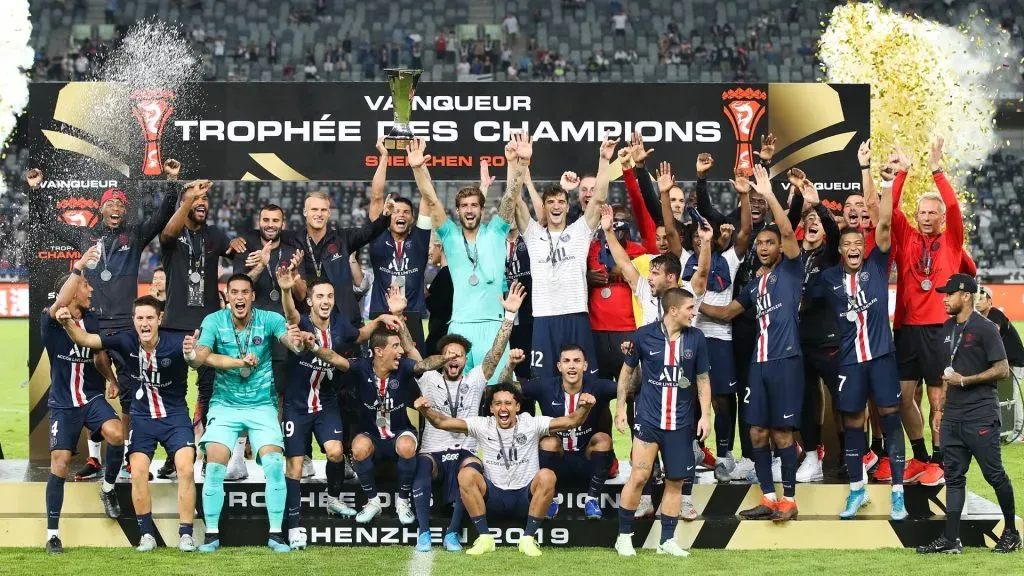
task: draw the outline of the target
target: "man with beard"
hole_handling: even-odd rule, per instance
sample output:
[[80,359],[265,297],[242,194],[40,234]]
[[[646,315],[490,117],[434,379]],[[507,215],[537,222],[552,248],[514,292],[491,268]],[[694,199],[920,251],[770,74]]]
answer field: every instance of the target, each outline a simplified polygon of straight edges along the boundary
[[[505,281],[506,244],[516,202],[521,190],[526,168],[533,153],[529,136],[516,132],[504,150],[509,169],[506,190],[500,202],[498,213],[485,224],[481,223],[485,199],[478,186],[462,187],[455,196],[456,212],[462,229],[449,219],[443,205],[437,197],[426,166],[430,156],[425,153],[426,143],[421,139],[413,140],[408,150],[408,159],[421,195],[426,196],[431,206],[432,223],[442,243],[454,290],[454,303],[449,332],[459,334],[472,343],[466,367],[467,371],[480,364],[500,328],[505,313],[499,304]],[[507,348],[498,368],[503,367],[507,356]]]
[[[425,354],[423,324],[426,314],[425,289],[425,278],[431,238],[431,213],[429,200],[421,194],[417,216],[409,199],[402,197],[395,198],[390,224],[389,232],[375,237],[370,243],[370,261],[373,274],[369,311],[371,319],[388,311],[386,294],[391,286],[397,286],[403,291],[408,303],[405,313],[406,323],[421,354]],[[381,157],[371,187],[375,194],[382,195],[386,182],[386,172],[389,153],[381,141],[376,145]],[[376,218],[375,209],[371,207],[370,217]]]
[[[213,184],[208,180],[191,182],[186,188],[177,211],[159,234],[163,267],[167,272],[167,298],[161,328],[168,334],[191,334],[200,327],[205,317],[221,309],[218,289],[219,263],[220,257],[228,257],[245,249],[245,241],[239,238],[231,240],[218,228],[206,225],[209,206],[208,192]],[[198,374],[198,397],[195,409],[194,423],[205,428],[207,420],[206,414],[213,392],[215,372],[211,367],[195,366]],[[247,475],[244,459],[244,439],[236,450],[229,479],[244,479]]]
[[594,342],[588,314],[588,297],[586,281],[587,259],[593,234],[600,224],[601,214],[608,192],[608,168],[618,140],[606,140],[601,144],[596,188],[582,218],[570,224],[566,221],[569,194],[560,187],[547,188],[542,195],[546,223],[543,227],[531,218],[526,204],[520,197],[516,205],[516,222],[524,237],[530,258],[533,289],[534,326],[531,355],[531,367],[535,377],[557,375],[555,366],[561,346],[571,343],[579,345],[585,350],[588,363],[594,366],[598,365],[594,350]]
[[[302,261],[302,251],[282,241],[285,220],[283,209],[274,204],[266,204],[259,212],[256,234],[250,233],[242,235],[247,251],[238,252],[233,259],[233,273],[245,273],[253,280],[256,292],[254,306],[259,309],[283,314],[282,289],[277,284],[276,271],[284,266],[297,267]],[[287,379],[286,369],[287,349],[278,341],[272,348],[272,362],[275,387],[280,399],[283,395]],[[303,477],[311,477],[315,474],[310,453],[303,465]],[[301,301],[305,296],[305,281],[300,279],[293,289],[296,298]]]
[[890,189],[884,188],[875,234],[876,247],[870,254],[866,254],[863,231],[847,227],[838,237],[841,264],[826,268],[807,288],[809,298],[824,298],[838,321],[842,336],[837,359],[839,363],[839,382],[835,392],[838,406],[844,417],[844,458],[850,481],[850,492],[840,519],[852,519],[868,501],[865,483],[863,457],[867,448],[864,435],[865,407],[870,395],[878,409],[893,474],[890,518],[899,522],[907,517],[903,494],[904,438],[899,414],[900,394],[894,345],[888,319],[888,294],[889,250],[891,243],[891,226],[893,207]]
[[[501,327],[481,366],[465,371],[466,359],[472,343],[457,334],[448,334],[439,342],[437,350],[447,361],[440,371],[426,371],[418,382],[421,394],[433,404],[454,418],[462,418],[477,415],[483,392],[494,373],[514,328],[516,317],[527,295],[522,284],[512,282],[508,296],[501,301],[506,313]],[[459,494],[458,475],[465,460],[476,454],[476,440],[464,434],[447,432],[426,422],[423,429],[421,450],[417,458],[416,471],[413,483],[413,498],[419,532],[416,551],[429,552],[431,548],[431,536],[429,522],[432,482],[436,481],[440,488],[440,505],[452,507],[452,518],[444,533],[443,544],[446,550],[454,552],[462,550],[459,534],[465,509]],[[416,360],[414,350],[407,350],[411,357]],[[521,357],[522,350],[516,350]]]
[[[942,369],[947,363],[942,357],[944,332],[941,325],[946,319],[942,296],[934,290],[960,269],[963,261],[964,227],[958,199],[941,168],[943,140],[940,136],[930,145],[928,164],[940,194],[926,193],[918,200],[915,229],[901,210],[893,210],[892,241],[896,246],[897,290],[894,324],[899,327],[895,333],[896,354],[902,391],[901,406],[904,427],[911,442],[913,457],[907,464],[904,481],[936,486],[944,483],[941,442],[942,399],[943,395]],[[933,451],[930,459],[924,442],[923,417],[916,398],[916,391],[922,379],[926,385],[930,409]],[[897,147],[899,170],[893,185],[893,199],[899,198],[911,164],[908,156]]]
[[227,282],[228,307],[204,317],[201,330],[186,338],[186,349],[194,344],[194,349],[186,353],[186,359],[192,367],[207,366],[217,371],[208,412],[208,424],[200,443],[208,459],[202,498],[206,527],[206,542],[198,548],[202,552],[213,552],[220,548],[219,521],[225,499],[224,482],[232,447],[242,431],[248,433],[257,461],[263,469],[266,480],[266,505],[269,523],[268,547],[275,552],[289,552],[290,547],[282,532],[286,498],[284,443],[278,416],[278,403],[274,386],[271,362],[272,341],[279,340],[298,354],[297,332],[287,327],[284,318],[278,313],[253,308],[254,284],[247,274],[234,274]]
[[1015,497],[1011,483],[1001,460],[1000,431],[1000,404],[997,389],[998,382],[1010,375],[1006,354],[996,325],[974,310],[974,300],[978,287],[973,277],[955,273],[937,292],[944,294],[944,306],[950,317],[942,327],[946,335],[942,353],[944,362],[945,410],[942,421],[942,441],[946,456],[943,464],[946,470],[946,518],[944,534],[927,545],[916,548],[919,554],[939,553],[958,554],[962,552],[959,528],[966,497],[966,476],[972,457],[977,461],[983,476],[995,492],[1004,522],[1003,534],[992,550],[996,553],[1009,553],[1021,549],[1021,537],[1016,528]]
[[[800,246],[784,210],[772,191],[767,169],[760,165],[754,165],[755,190],[766,199],[776,223],[758,233],[754,245],[762,270],[759,276],[740,291],[739,296],[726,307],[703,305],[700,313],[725,321],[735,318],[746,309],[755,308],[758,327],[755,352],[750,359],[748,390],[743,398],[744,421],[749,423],[756,475],[764,496],[758,506],[740,512],[740,516],[747,519],[771,519],[779,523],[797,518],[798,511],[795,498],[795,482],[797,455],[793,431],[800,423],[803,394],[803,365],[798,333],[798,320],[804,273],[800,256]],[[770,440],[774,442],[781,461],[781,476],[784,493],[782,501],[777,499],[773,479]]]
[[129,369],[133,398],[128,458],[132,466],[132,498],[141,535],[137,551],[149,552],[157,547],[156,531],[152,515],[149,472],[150,464],[158,444],[163,445],[178,479],[179,551],[194,552],[193,523],[195,508],[195,485],[193,479],[193,469],[195,458],[195,441],[186,401],[188,366],[184,357],[192,348],[185,345],[186,336],[180,334],[160,336],[159,326],[163,303],[149,295],[135,299],[133,316],[134,330],[106,336],[88,332],[75,322],[67,308],[58,311],[58,318],[75,344],[95,350],[117,351],[125,358],[136,358]]
[[486,403],[492,415],[487,417],[471,416],[462,419],[449,416],[434,408],[431,401],[424,397],[417,398],[414,406],[433,426],[444,431],[472,436],[479,444],[481,458],[467,458],[458,474],[459,490],[466,509],[479,535],[467,554],[474,557],[495,551],[495,539],[489,532],[487,513],[518,518],[527,515],[526,527],[518,545],[519,551],[532,558],[542,555],[535,536],[555,492],[556,476],[550,469],[539,469],[538,443],[541,437],[579,427],[586,419],[595,402],[593,395],[581,394],[571,415],[557,418],[520,413],[522,393],[514,384],[502,383],[487,388]]
[[154,270],[151,278],[149,294],[161,302],[166,302],[166,274],[164,268],[161,266],[157,266]]
[[[99,261],[82,272],[94,290],[92,304],[102,332],[107,336],[132,329],[132,302],[137,298],[139,269],[142,252],[160,232],[172,216],[178,196],[174,185],[166,185],[160,207],[143,222],[126,222],[128,202],[125,192],[117,188],[106,189],[100,200],[100,223],[85,229],[67,224],[54,217],[47,229],[69,245],[84,251],[92,246],[99,246],[101,250]],[[123,427],[127,430],[129,423],[131,384],[125,359],[114,353],[109,355],[117,373]],[[45,176],[40,169],[32,169],[25,176],[32,191],[29,195],[35,213],[44,214],[52,211],[48,194],[38,192]],[[101,437],[94,434],[89,441],[89,457],[84,467],[74,474],[76,480],[96,478],[101,473],[100,452]],[[162,167],[168,180],[176,181],[182,167],[178,161],[169,158]]]
[[[816,189],[801,170],[793,167],[788,174],[791,185],[803,197],[801,254],[804,270],[803,288],[804,300],[800,315],[799,333],[804,363],[804,407],[800,429],[805,455],[797,471],[796,482],[810,482],[823,480],[822,461],[824,457],[824,446],[821,441],[822,381],[828,387],[835,406],[840,395],[837,357],[840,336],[835,317],[826,300],[809,292],[823,271],[839,262],[839,229],[829,209],[820,202]],[[844,435],[840,434],[840,452],[842,453]]]

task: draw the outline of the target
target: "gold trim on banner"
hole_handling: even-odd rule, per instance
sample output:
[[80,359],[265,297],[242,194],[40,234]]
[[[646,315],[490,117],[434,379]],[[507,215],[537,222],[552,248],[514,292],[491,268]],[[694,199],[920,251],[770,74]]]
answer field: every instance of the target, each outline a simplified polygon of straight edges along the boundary
[[840,98],[838,92],[827,84],[821,83],[809,84],[773,83],[768,85],[768,111],[769,129],[776,138],[776,150],[783,150],[798,141],[831,126],[842,123],[845,119]]
[[795,151],[772,165],[769,177],[773,178],[803,161],[829,153],[843,151],[856,134],[855,131],[835,135],[816,141]]
[[79,154],[99,161],[122,173],[125,177],[129,177],[129,169],[128,165],[108,152],[86,141],[71,135],[45,129],[41,131],[55,148]]
[[240,179],[242,181],[262,181],[262,179],[254,175],[247,171]]
[[[127,100],[128,85],[114,82],[71,82],[63,87],[60,91],[55,105],[53,119],[78,129],[95,137],[99,137],[107,131],[102,123],[108,120],[95,113],[97,107],[106,107],[111,102],[121,102]],[[123,154],[127,154],[129,150],[119,150]]]
[[249,156],[258,164],[280,180],[299,181],[305,181],[309,179],[291,167],[285,162],[275,153],[250,153]]

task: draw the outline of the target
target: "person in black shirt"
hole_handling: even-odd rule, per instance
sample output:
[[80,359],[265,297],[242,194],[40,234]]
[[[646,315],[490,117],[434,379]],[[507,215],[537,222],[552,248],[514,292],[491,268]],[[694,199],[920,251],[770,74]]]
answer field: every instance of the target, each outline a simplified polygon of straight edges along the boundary
[[937,292],[944,294],[945,311],[951,316],[942,327],[949,356],[949,363],[943,372],[942,381],[946,391],[940,435],[946,486],[946,518],[945,533],[929,544],[918,548],[917,553],[960,553],[963,548],[958,537],[960,520],[966,497],[966,475],[972,456],[977,460],[985,479],[993,488],[1004,517],[1004,532],[992,551],[1003,553],[1021,549],[1021,538],[1015,527],[1015,506],[1012,485],[1001,462],[1000,429],[1000,408],[996,385],[998,381],[1008,376],[1009,368],[1004,347],[996,325],[974,310],[974,298],[978,288],[974,278],[965,274],[954,274]]
[[997,326],[1005,348],[1009,365],[1013,368],[1024,368],[1024,345],[1014,325],[1000,309],[995,307],[991,290],[985,287],[981,287],[977,297],[976,310]]
[[[201,326],[203,319],[222,308],[218,291],[219,259],[245,250],[245,241],[239,238],[230,241],[219,228],[206,225],[209,206],[208,192],[213,183],[208,180],[199,180],[187,185],[182,195],[181,206],[160,233],[162,264],[166,272],[166,302],[161,329],[167,333],[185,333],[190,335]],[[196,420],[206,424],[206,411],[213,391],[214,369],[207,367],[197,369],[199,393],[195,411]]]
[[432,279],[427,277],[426,304],[429,313],[428,334],[425,343],[426,350],[430,352],[438,351],[438,343],[447,333],[453,310],[454,288],[441,242],[434,232],[429,254],[429,263],[438,269]]

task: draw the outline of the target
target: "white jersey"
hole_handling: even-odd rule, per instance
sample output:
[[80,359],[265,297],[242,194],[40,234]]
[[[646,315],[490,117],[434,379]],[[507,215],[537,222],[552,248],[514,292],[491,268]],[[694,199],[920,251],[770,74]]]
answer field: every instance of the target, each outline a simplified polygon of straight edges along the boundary
[[[643,326],[661,321],[664,311],[661,304],[661,298],[654,296],[651,290],[650,285],[647,279],[640,277],[637,281],[637,286],[634,294],[640,303],[643,313]],[[693,289],[691,285],[688,281],[682,281],[680,288],[693,293]],[[699,308],[702,298],[697,298],[696,306]]]
[[530,258],[530,267],[533,292],[531,296],[534,318],[588,312],[588,291],[586,279],[587,261],[594,230],[589,227],[585,217],[580,217],[560,233],[554,234],[531,219],[524,237]]
[[[466,418],[478,413],[482,395],[487,383],[481,366],[477,366],[456,381],[450,382],[438,371],[427,371],[418,381],[421,393],[438,412],[456,418]],[[476,439],[464,434],[437,429],[427,420],[422,434],[420,452],[427,453],[464,449],[472,452],[476,452]],[[453,404],[457,406],[454,414],[449,407]]]
[[553,418],[545,416],[533,416],[524,413],[517,416],[517,421],[513,428],[505,430],[498,428],[496,418],[492,416],[484,417],[477,416],[465,418],[469,432],[479,443],[486,479],[495,487],[505,490],[516,490],[529,485],[539,471],[539,439],[549,434],[549,425]]
[[[721,254],[725,259],[728,265],[730,278],[730,286],[724,291],[718,291],[706,290],[700,302],[715,306],[727,306],[733,299],[733,287],[740,263],[740,259],[732,247]],[[732,341],[731,322],[721,322],[699,314],[695,318],[695,326],[708,338],[713,338],[726,341]],[[692,253],[683,249],[681,257],[681,264],[684,268]],[[712,287],[709,282],[708,288]]]

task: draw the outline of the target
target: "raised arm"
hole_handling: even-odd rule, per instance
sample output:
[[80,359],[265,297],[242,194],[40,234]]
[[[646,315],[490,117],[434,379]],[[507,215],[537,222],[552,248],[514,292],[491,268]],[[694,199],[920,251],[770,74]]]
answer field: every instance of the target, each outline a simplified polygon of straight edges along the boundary
[[778,227],[782,239],[781,246],[783,254],[790,259],[798,258],[800,254],[800,247],[793,228],[784,210],[773,192],[767,170],[762,165],[755,165],[754,170],[755,182],[754,186],[757,191],[764,196],[772,212],[775,223]]
[[661,162],[656,174],[660,197],[662,219],[665,223],[666,240],[668,244],[668,252],[678,257],[682,255],[682,245],[677,223],[672,213],[669,192],[675,185],[674,175],[672,174],[670,162]]
[[882,194],[879,205],[878,221],[875,228],[875,245],[884,252],[888,252],[891,246],[892,236],[892,217],[894,208],[892,196],[893,192],[892,187],[886,186],[882,186]]
[[[156,237],[169,221],[173,215],[178,198],[177,185],[165,185],[164,196],[158,209],[138,227],[138,238],[141,245],[148,245]],[[169,159],[163,163],[163,171],[169,181],[176,181],[182,165],[177,160]]]
[[498,216],[507,223],[512,223],[514,218],[517,204],[521,199],[521,189],[525,172],[528,167],[533,154],[532,143],[529,135],[521,132],[514,132],[512,136],[512,140],[506,145],[505,154],[508,161],[508,172],[505,192],[500,201]]
[[425,154],[425,141],[421,139],[413,139],[407,150],[409,164],[413,171],[414,178],[422,198],[426,198],[430,205],[430,213],[432,224],[435,229],[439,228],[444,224],[448,217],[443,205],[438,198],[427,169],[426,163],[431,157]]
[[637,161],[634,171],[647,212],[655,223],[656,227],[665,225],[662,217],[660,201],[660,195],[649,172],[647,170],[645,166]]
[[696,175],[695,192],[697,203],[697,208],[701,215],[707,219],[712,226],[716,226],[726,221],[726,217],[717,210],[712,203],[708,189],[707,180],[707,172],[713,167],[714,161],[710,153],[700,153],[697,158],[696,163]]
[[701,249],[699,254],[696,268],[693,275],[690,279],[690,284],[695,296],[700,297],[706,292],[712,258],[713,230],[707,219],[702,219],[698,230],[698,234],[701,239]]
[[[529,168],[527,168],[524,177],[524,183],[526,188],[537,220],[542,227],[546,226],[546,220],[543,208],[543,201],[533,182]],[[575,173],[569,172],[563,172],[561,179],[563,189],[568,192],[573,188],[566,188],[566,176],[571,174],[575,178]],[[518,207],[517,205],[515,217],[516,221],[509,223],[519,225],[519,220]],[[519,228],[521,234],[524,230],[523,228]],[[578,179],[576,179],[576,185],[578,186]],[[527,217],[530,212],[527,211]]]
[[384,202],[384,207],[380,217],[374,220],[368,220],[360,226],[356,228],[343,228],[338,230],[338,234],[345,238],[350,253],[355,253],[375,238],[386,231],[390,225],[390,214],[394,204],[389,195]]
[[294,301],[293,291],[298,273],[294,270],[290,268],[282,268],[277,271],[277,278],[278,284],[281,290],[281,300],[285,318],[287,323],[292,324],[298,324],[300,321],[300,315]]
[[605,140],[600,147],[598,172],[597,170],[595,189],[590,201],[584,213],[584,217],[588,226],[592,230],[597,229],[600,224],[601,212],[601,207],[607,200],[609,184],[609,165],[615,154],[615,148],[620,140]]
[[70,305],[75,296],[79,290],[83,280],[82,273],[88,262],[97,262],[99,258],[99,250],[95,244],[86,250],[82,255],[73,265],[72,273],[65,282],[59,291],[54,302],[48,307],[48,312],[51,317],[56,319],[56,315],[57,311]]
[[656,226],[645,205],[640,190],[634,168],[623,169],[623,177],[631,210],[638,228],[643,246],[648,253],[657,255],[658,251],[656,236]]
[[86,331],[75,322],[72,321],[72,316],[68,308],[63,307],[55,312],[55,318],[64,328],[70,338],[75,344],[94,350],[99,350],[103,349],[102,342],[99,335],[90,333]]
[[582,393],[579,398],[576,409],[571,415],[555,418],[550,421],[548,428],[550,432],[561,432],[574,429],[582,425],[586,419],[590,411],[596,403],[594,396],[588,393]]
[[433,408],[429,400],[424,397],[420,397],[415,400],[414,407],[419,413],[437,429],[451,432],[464,433],[468,433],[468,426],[465,420],[454,418],[439,412]]
[[498,296],[505,311],[505,315],[501,326],[482,362],[482,369],[485,379],[489,381],[497,368],[509,339],[515,322],[516,316],[526,296],[526,288],[517,281],[510,284],[508,297]]
[[[529,225],[531,218],[528,206],[522,198],[518,198],[516,202],[516,207],[514,216],[515,222],[514,224],[521,234],[525,233]],[[540,213],[543,214],[543,208]]]
[[735,243],[733,247],[735,253],[741,260],[746,253],[750,246],[752,238],[752,222],[751,207],[749,195],[751,188],[748,176],[740,170],[736,170],[734,173],[735,180],[730,180],[737,194],[740,217],[740,228],[736,233]]
[[515,380],[515,368],[527,359],[525,353],[522,349],[517,348],[509,349],[509,353],[507,361],[497,381],[501,383],[505,382],[518,384]]
[[188,215],[192,208],[194,203],[206,197],[212,185],[210,180],[197,180],[186,184],[181,196],[180,204],[159,235],[160,243],[165,244],[172,242],[180,235],[188,220]]
[[496,178],[490,175],[489,169],[489,165],[486,159],[481,159],[480,164],[480,172],[479,170],[480,180],[478,186],[479,189],[483,195],[484,199],[483,206],[486,206],[486,201],[490,187],[494,182]]
[[348,371],[350,367],[350,361],[330,348],[320,346],[316,339],[316,336],[311,333],[305,332],[300,332],[300,339],[303,345],[303,349],[308,350],[320,359],[334,367],[344,372]]
[[725,306],[716,306],[705,303],[701,303],[699,310],[700,314],[704,315],[716,320],[723,322],[728,322],[743,313],[745,309],[738,301],[734,300]]
[[389,153],[387,149],[384,145],[384,137],[377,139],[376,148],[379,154],[378,164],[371,182],[370,199],[368,210],[368,216],[370,220],[376,220],[383,211],[387,171],[389,159]]
[[964,244],[964,230],[963,219],[959,203],[954,190],[942,170],[941,163],[943,154],[942,149],[945,141],[940,135],[931,144],[929,154],[929,168],[932,172],[933,178],[945,205],[946,211],[946,233],[950,235],[953,245],[959,247]]
[[635,292],[638,280],[640,282],[640,275],[624,248],[618,240],[614,233],[613,226],[613,209],[609,206],[605,205],[602,210],[602,215],[601,224],[609,251],[610,251],[616,266],[624,279],[629,285],[631,289]]

